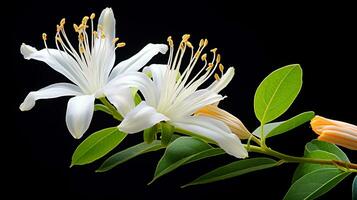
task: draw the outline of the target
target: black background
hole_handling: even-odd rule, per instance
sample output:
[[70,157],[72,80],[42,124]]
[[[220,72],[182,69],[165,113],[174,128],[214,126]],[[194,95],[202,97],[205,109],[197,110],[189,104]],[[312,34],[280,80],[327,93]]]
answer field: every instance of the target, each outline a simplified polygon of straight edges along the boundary
[[[138,51],[147,43],[164,43],[169,34],[177,41],[183,33],[191,33],[192,42],[198,42],[201,37],[208,37],[210,48],[217,47],[222,55],[222,62],[227,66],[236,66],[236,77],[223,93],[230,96],[220,105],[240,118],[251,131],[259,124],[254,116],[252,103],[255,90],[261,80],[274,69],[289,64],[300,63],[304,71],[304,83],[302,91],[291,108],[279,120],[286,119],[306,110],[314,110],[317,114],[357,124],[356,113],[357,109],[355,96],[356,88],[355,61],[356,55],[356,13],[351,5],[322,3],[317,5],[293,3],[289,4],[231,3],[221,1],[209,2],[184,1],[148,2],[132,1],[90,1],[16,2],[12,1],[10,6],[2,7],[4,25],[2,31],[5,35],[3,44],[10,42],[2,67],[6,72],[2,74],[3,90],[7,93],[3,98],[5,108],[12,110],[2,122],[11,131],[1,131],[10,139],[3,139],[3,158],[1,162],[7,190],[12,196],[43,197],[50,199],[55,197],[89,199],[135,199],[139,198],[158,199],[215,199],[219,198],[252,199],[281,199],[289,187],[291,176],[296,166],[291,164],[211,184],[180,189],[179,186],[214,168],[234,160],[228,156],[210,159],[181,168],[161,178],[150,186],[145,185],[151,180],[156,164],[163,152],[157,152],[139,157],[118,167],[107,173],[93,173],[103,160],[87,166],[69,168],[72,153],[80,141],[72,139],[65,125],[65,111],[68,98],[60,98],[53,100],[41,100],[30,112],[20,112],[18,107],[28,93],[53,83],[67,80],[44,64],[37,61],[26,61],[19,52],[20,43],[25,42],[39,49],[43,47],[41,36],[42,32],[47,32],[49,38],[54,36],[55,26],[62,17],[66,17],[68,25],[81,20],[83,16],[95,12],[98,16],[104,7],[112,7],[116,16],[118,36],[127,43],[126,47],[117,51],[117,60],[123,60]],[[316,137],[307,124],[288,134],[271,139],[269,143],[272,147],[287,153],[301,156],[305,143]],[[350,199],[352,175],[321,199]],[[111,118],[101,113],[96,113],[88,133],[117,124]],[[141,141],[141,134],[131,135],[117,150]],[[356,162],[355,152],[346,150],[352,161]],[[166,60],[165,56],[160,55],[152,62],[162,62]]]

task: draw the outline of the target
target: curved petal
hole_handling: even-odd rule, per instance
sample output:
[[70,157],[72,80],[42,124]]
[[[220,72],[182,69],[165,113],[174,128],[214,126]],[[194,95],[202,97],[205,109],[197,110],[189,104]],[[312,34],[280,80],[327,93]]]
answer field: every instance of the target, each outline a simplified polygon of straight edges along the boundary
[[135,88],[139,89],[142,94],[143,94],[144,98],[148,104],[148,105],[156,107],[158,100],[158,90],[155,86],[153,82],[148,76],[143,73],[139,72],[129,72],[124,74],[123,74],[110,81],[102,90],[102,91],[97,94],[97,96],[104,94],[105,96],[109,96],[116,95],[117,92],[124,88],[134,87]]
[[235,71],[234,67],[229,67],[231,68],[228,68],[227,72],[222,76],[220,80],[216,81],[213,82],[207,89],[208,89],[214,92],[218,93],[228,85],[233,78],[235,73]]
[[81,91],[79,87],[73,84],[67,83],[57,83],[48,86],[37,91],[33,91],[28,94],[23,102],[20,106],[20,110],[23,111],[27,111],[32,109],[35,105],[36,100],[43,99],[48,99],[60,97],[65,96],[71,96],[80,95]]
[[118,127],[121,131],[129,133],[134,133],[139,132],[145,129],[153,126],[161,121],[166,121],[170,119],[166,117],[166,116],[162,114],[157,112],[155,108],[152,107],[147,105],[145,101],[142,101],[139,105],[129,112],[124,118],[124,119]]
[[35,48],[30,46],[23,43],[20,48],[20,51],[24,57],[24,58],[29,60],[32,59],[38,60],[44,62],[56,71],[60,73],[66,77],[74,83],[83,89],[88,85],[86,79],[77,62],[71,56],[64,52],[56,49],[46,49],[38,50]]
[[78,139],[81,138],[84,133],[89,127],[93,115],[94,107],[94,101],[95,99],[93,95],[80,95],[82,96],[78,96],[71,98],[68,102],[66,116],[66,121],[67,127],[70,132],[74,138]]
[[[107,38],[108,36],[111,42],[115,37],[115,28],[116,22],[113,11],[111,8],[105,8],[101,13],[101,14],[98,21],[98,25],[100,25],[103,27],[104,33]],[[100,33],[101,35],[101,30],[99,27],[97,31],[99,35]]]
[[153,81],[157,88],[162,88],[162,84],[165,79],[165,73],[168,69],[168,66],[165,64],[151,64],[150,66],[146,67],[143,69],[143,73],[147,74],[151,74]]
[[137,71],[150,61],[154,56],[160,52],[160,53],[164,54],[166,53],[168,49],[167,45],[161,44],[151,44],[151,43],[147,45],[140,51],[135,55],[128,59],[121,62],[115,66],[110,75],[109,81],[115,77],[119,74],[126,72],[135,71]]
[[135,103],[130,88],[124,88],[120,90],[119,90],[113,95],[107,96],[107,97],[111,103],[115,106],[121,115],[124,116],[128,113],[135,107]]
[[222,122],[208,117],[202,116],[190,116],[181,119],[180,121],[171,121],[171,125],[172,124],[177,127],[197,134],[202,136],[213,140],[217,142],[218,146],[224,150],[229,154],[234,156],[238,158],[244,158],[248,156],[248,152],[247,151],[242,144],[240,140],[235,134],[231,133],[230,129]]

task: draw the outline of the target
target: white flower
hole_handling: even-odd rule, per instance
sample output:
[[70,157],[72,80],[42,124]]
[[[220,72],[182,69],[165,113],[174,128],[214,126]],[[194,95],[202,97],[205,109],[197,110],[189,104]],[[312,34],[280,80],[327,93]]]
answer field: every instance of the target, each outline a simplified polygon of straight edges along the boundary
[[[22,44],[20,50],[25,59],[35,59],[46,63],[56,71],[62,74],[74,83],[58,83],[48,86],[37,91],[30,92],[20,106],[20,110],[25,111],[32,109],[37,99],[46,99],[55,98],[63,96],[76,96],[69,100],[67,108],[66,119],[67,127],[74,138],[80,138],[88,128],[92,118],[94,107],[94,101],[96,97],[103,97],[102,88],[110,82],[125,75],[131,76],[135,76],[137,70],[141,68],[154,56],[159,52],[164,53],[167,51],[167,46],[162,44],[149,44],[134,56],[118,64],[113,68],[115,60],[115,49],[125,46],[124,42],[118,42],[119,38],[115,38],[115,20],[113,12],[111,8],[107,8],[102,11],[98,22],[97,31],[94,30],[94,14],[84,17],[80,25],[73,24],[74,29],[78,34],[78,45],[73,46],[70,42],[65,31],[65,19],[62,19],[59,25],[57,25],[57,31],[55,37],[55,42],[57,49],[51,49],[47,47],[47,36],[44,32],[43,37],[45,48],[41,50],[37,50],[29,45]],[[120,93],[126,93],[127,88]],[[90,20],[90,25],[86,24]],[[89,29],[90,33],[85,32]]]
[[[122,131],[130,133],[135,133],[153,126],[161,121],[165,121],[177,128],[187,130],[213,140],[223,149],[229,154],[239,158],[243,158],[248,156],[247,152],[237,135],[233,134],[227,125],[220,121],[210,117],[192,115],[198,110],[208,105],[216,103],[225,98],[218,94],[230,82],[234,75],[234,67],[229,68],[226,73],[223,73],[224,68],[220,61],[220,55],[215,53],[217,49],[212,49],[213,57],[211,64],[207,62],[207,54],[203,54],[201,58],[205,63],[196,75],[193,73],[193,69],[208,41],[206,40],[201,40],[197,51],[195,52],[191,43],[188,40],[190,35],[184,35],[175,56],[173,56],[173,43],[170,36],[168,40],[170,48],[170,53],[168,65],[154,65],[144,68],[144,72],[152,74],[153,80],[144,75],[139,79],[133,79],[127,78],[127,80],[122,79],[111,83],[119,87],[122,85],[136,85],[146,99],[134,108],[133,103],[121,112],[124,117],[124,119],[118,127]],[[191,57],[188,65],[181,75],[179,72],[182,63],[182,59],[187,48],[191,48]],[[208,88],[202,89],[198,88],[209,79],[213,75],[216,79]],[[123,98],[111,99],[115,106],[122,106]],[[109,94],[113,94],[112,87],[103,89]],[[218,67],[221,73],[221,78],[214,71]],[[130,99],[125,100],[130,102]]]

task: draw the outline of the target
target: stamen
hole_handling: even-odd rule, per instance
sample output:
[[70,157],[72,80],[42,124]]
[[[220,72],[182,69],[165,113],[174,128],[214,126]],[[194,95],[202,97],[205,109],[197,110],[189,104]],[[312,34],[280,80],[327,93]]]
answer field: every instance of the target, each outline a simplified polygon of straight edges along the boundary
[[193,49],[193,46],[191,42],[187,41],[186,44],[189,48]]
[[202,61],[205,61],[207,57],[207,54],[206,53],[202,55],[201,58]]
[[208,39],[205,39],[204,41],[204,45],[202,46],[206,47],[208,44]]
[[218,74],[216,73],[215,72],[214,77],[218,82],[220,79],[220,78]]
[[218,54],[216,60],[216,64],[220,63],[221,58],[220,54]]
[[87,25],[87,23],[89,19],[88,15],[87,17],[86,15],[84,18],[83,16],[82,23],[83,25]]
[[74,27],[75,32],[79,32],[79,28],[77,24],[73,24],[73,29]]
[[60,22],[60,26],[62,26],[62,28],[65,24],[65,18],[62,18]]
[[42,36],[43,41],[46,41],[47,39],[47,34],[45,33],[43,33]]
[[220,63],[219,65],[219,69],[222,74],[223,74],[224,70],[224,68],[223,64]]
[[215,49],[211,49],[210,52],[215,53],[216,53],[217,49],[218,48],[213,48]]
[[173,41],[171,36],[170,35],[167,39],[167,41],[170,47],[173,47]]
[[184,34],[182,37],[182,41],[185,42],[187,42],[190,37],[190,34]]
[[214,63],[208,63],[208,68],[207,66],[206,71],[208,71],[212,69],[214,65],[212,64]]
[[112,43],[114,44],[119,41],[119,38],[117,37],[113,39]]
[[203,46],[205,41],[203,40],[205,39],[201,39],[199,43],[199,47]]
[[126,44],[125,42],[121,42],[117,44],[116,47],[117,48],[121,48],[127,45]]
[[98,39],[99,39],[97,31],[93,31],[93,36]]
[[90,15],[90,19],[93,20],[95,17],[95,13],[93,13]]

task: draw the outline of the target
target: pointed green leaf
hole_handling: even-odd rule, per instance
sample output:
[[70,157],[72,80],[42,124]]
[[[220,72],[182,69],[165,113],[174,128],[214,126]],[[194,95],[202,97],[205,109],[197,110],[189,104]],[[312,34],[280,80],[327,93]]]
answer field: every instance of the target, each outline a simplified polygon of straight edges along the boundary
[[201,176],[190,183],[187,184],[181,187],[185,187],[193,185],[204,184],[222,180],[235,177],[241,175],[252,172],[277,166],[277,162],[275,160],[268,158],[262,157],[258,157],[260,158],[254,158],[236,161],[218,168]]
[[257,88],[254,99],[254,108],[255,114],[261,124],[265,124],[275,119],[284,113],[291,105],[299,93],[302,86],[302,70],[299,64],[293,64],[278,69],[273,72],[266,77]]
[[110,115],[112,115],[112,113],[109,108],[102,104],[95,104],[95,111],[101,111],[106,113]]
[[356,175],[353,181],[352,186],[352,200],[357,200],[357,175]]
[[[310,163],[302,163],[301,162],[295,171],[292,179],[292,183],[294,182],[306,174],[307,174],[313,171],[323,168],[336,168],[335,166],[331,165],[312,164]],[[310,158],[314,158],[332,160],[339,160],[339,158],[335,155],[331,153],[324,151],[320,150],[316,150],[306,154],[304,157]]]
[[167,146],[170,142],[174,132],[174,127],[171,125],[165,122],[162,122],[160,123],[161,127],[161,141],[163,145]]
[[[263,128],[265,137],[267,138],[282,134],[291,130],[311,120],[314,116],[315,115],[313,111],[307,111],[309,112],[304,112],[285,121],[279,122],[275,122],[266,124]],[[255,136],[260,137],[261,135],[261,127],[258,127],[253,133]]]
[[319,197],[326,193],[333,188],[351,173],[341,171],[341,170],[334,168],[323,168],[311,172],[305,175],[292,184],[292,185],[286,194],[283,200],[303,200],[314,199]]
[[339,159],[340,160],[349,162],[349,160],[347,156],[340,148],[333,144],[317,140],[312,140],[312,141],[306,144],[305,149],[306,152],[312,152],[310,151],[320,150],[328,152],[333,154],[337,156]]
[[84,140],[77,148],[74,153],[72,157],[72,161],[71,166],[76,165],[82,165],[90,163],[100,158],[105,155],[117,146],[125,138],[127,134],[119,131],[117,127],[113,127],[111,128],[107,128],[96,132],[91,135]]
[[158,131],[157,127],[155,124],[154,126],[149,128],[145,129],[143,133],[144,141],[149,144],[153,142],[155,140],[156,140],[157,135],[156,137],[156,135]]
[[105,172],[133,158],[142,154],[150,152],[159,150],[164,148],[164,146],[162,146],[160,141],[156,140],[149,144],[145,142],[136,145],[128,148],[117,153],[113,155],[103,162],[103,164],[95,171],[98,172]]
[[190,137],[180,137],[173,142],[168,145],[166,150],[164,154],[158,163],[154,176],[153,180],[149,184],[153,182],[160,177],[166,174],[183,165],[206,158],[222,154],[225,152],[218,148],[214,148],[202,141],[202,140]]

